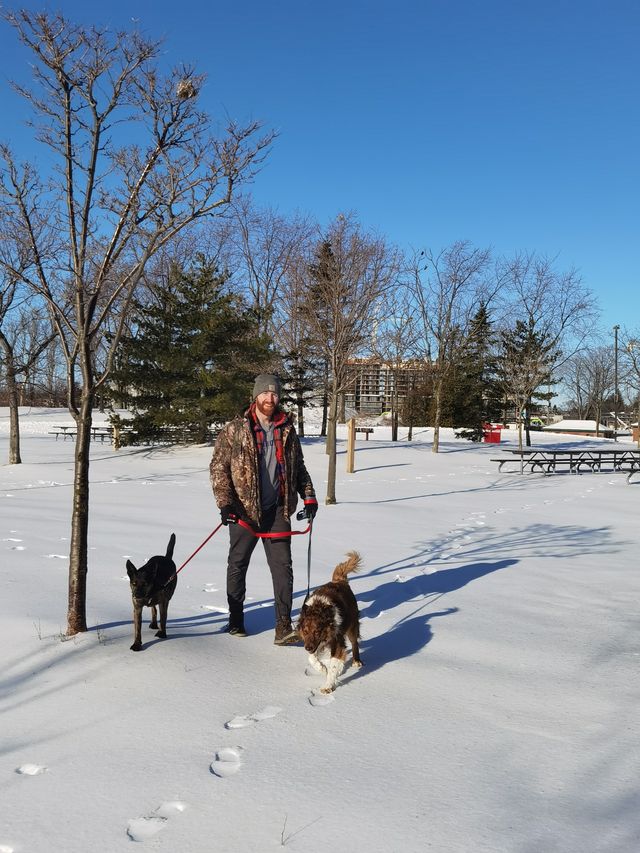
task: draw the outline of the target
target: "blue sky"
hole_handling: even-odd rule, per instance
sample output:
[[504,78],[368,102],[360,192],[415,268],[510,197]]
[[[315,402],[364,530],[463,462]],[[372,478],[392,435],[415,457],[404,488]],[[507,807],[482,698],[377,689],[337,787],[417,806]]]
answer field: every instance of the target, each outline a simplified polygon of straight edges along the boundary
[[[48,5],[75,20],[108,24],[116,28],[135,24],[150,35],[165,37],[167,63],[189,61],[208,74],[204,105],[212,114],[261,119],[280,133],[272,153],[252,190],[257,200],[285,212],[301,209],[325,223],[342,211],[355,211],[364,225],[376,229],[401,246],[439,249],[461,238],[504,254],[525,249],[556,257],[558,268],[579,267],[585,283],[599,298],[606,337],[615,323],[640,329],[640,252],[638,199],[640,186],[640,4],[635,0],[483,0],[364,0],[205,2],[182,4],[165,0],[115,0],[98,7],[77,0]],[[1,139],[25,145],[24,108],[7,87],[8,78],[28,80],[27,60],[9,27],[0,28],[0,102],[3,117]],[[27,8],[46,8],[43,3],[26,3]]]

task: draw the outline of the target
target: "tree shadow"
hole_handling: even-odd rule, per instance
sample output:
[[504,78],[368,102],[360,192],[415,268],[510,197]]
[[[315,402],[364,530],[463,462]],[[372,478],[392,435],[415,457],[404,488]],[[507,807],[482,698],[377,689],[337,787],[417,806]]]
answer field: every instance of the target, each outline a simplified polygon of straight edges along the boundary
[[410,465],[410,463],[395,463],[397,464],[392,464],[373,466],[368,467],[364,468],[358,468],[354,473],[358,473],[367,471],[378,470],[388,468],[405,467]]
[[609,527],[593,528],[575,525],[533,524],[497,532],[487,525],[473,530],[460,530],[458,535],[447,534],[417,544],[417,549],[412,553],[393,561],[376,567],[369,572],[359,574],[358,579],[407,570],[418,570],[441,562],[446,551],[452,555],[446,559],[460,563],[501,557],[506,561],[532,557],[558,559],[589,554],[612,554],[631,543],[625,540],[613,541]]
[[[481,562],[464,565],[454,568],[448,568],[427,574],[422,572],[406,580],[399,578],[381,584],[373,589],[357,594],[362,618],[375,619],[382,613],[405,603],[423,600],[429,597],[431,603],[441,596],[465,586],[472,581],[492,573],[517,564],[520,560],[512,559],[506,559],[493,562]],[[360,606],[360,602],[371,602],[365,609]]]

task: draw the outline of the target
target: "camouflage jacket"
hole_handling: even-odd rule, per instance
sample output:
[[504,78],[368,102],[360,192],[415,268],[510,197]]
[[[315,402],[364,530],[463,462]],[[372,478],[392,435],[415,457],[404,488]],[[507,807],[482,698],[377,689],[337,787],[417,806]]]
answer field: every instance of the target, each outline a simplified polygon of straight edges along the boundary
[[[257,526],[261,524],[261,511],[259,489],[259,463],[257,446],[250,420],[246,413],[226,424],[217,438],[210,466],[210,476],[214,494],[218,507],[231,506],[246,520]],[[299,497],[315,497],[312,481],[304,463],[303,455],[299,440],[291,419],[287,418],[281,428],[284,459],[284,514],[288,519],[294,514]]]

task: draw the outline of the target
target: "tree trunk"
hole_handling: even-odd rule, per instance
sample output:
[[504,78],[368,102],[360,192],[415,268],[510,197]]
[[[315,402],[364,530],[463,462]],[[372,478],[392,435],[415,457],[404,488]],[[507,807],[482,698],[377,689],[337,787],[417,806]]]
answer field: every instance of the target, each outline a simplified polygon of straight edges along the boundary
[[328,386],[329,382],[328,377],[328,366],[325,361],[324,372],[324,378],[323,399],[322,404],[323,408],[322,415],[322,419],[320,435],[325,437],[327,434],[328,402]]
[[71,636],[87,630],[86,615],[86,583],[88,564],[89,481],[89,459],[92,419],[93,400],[92,395],[82,390],[79,410],[76,420],[77,431],[75,451],[74,480],[70,550],[68,616],[67,635]]
[[325,502],[328,505],[337,503],[335,490],[336,478],[336,464],[337,460],[336,441],[337,401],[336,392],[332,393],[329,411],[329,419],[327,439],[327,452],[329,456],[327,483],[327,490]]
[[4,335],[0,334],[0,345],[5,353],[6,368],[5,374],[9,411],[10,431],[8,464],[21,464],[19,422],[19,390],[17,386],[13,353],[13,349]]
[[329,410],[326,434],[325,451],[327,455],[331,455],[333,446],[335,451],[336,443],[337,410],[337,407],[332,398],[329,406]]
[[526,404],[524,423],[525,427],[526,446],[531,447],[530,427],[531,409],[531,398],[529,397]]
[[434,409],[434,432],[432,448],[433,453],[439,453],[439,436],[441,413],[442,383],[439,379],[434,386],[434,400],[435,404]]
[[398,406],[398,398],[397,393],[394,393],[392,400],[392,441],[398,441],[398,425],[399,421]]

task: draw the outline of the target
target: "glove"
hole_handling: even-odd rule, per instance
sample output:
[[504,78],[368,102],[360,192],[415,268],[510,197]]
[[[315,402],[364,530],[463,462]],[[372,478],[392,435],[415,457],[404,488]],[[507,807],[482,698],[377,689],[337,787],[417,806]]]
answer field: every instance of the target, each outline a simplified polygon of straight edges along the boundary
[[315,518],[318,508],[318,504],[316,498],[304,498],[304,511],[307,519],[312,520]]
[[238,523],[238,516],[233,507],[231,506],[223,506],[220,511],[222,523],[223,525],[234,524]]

